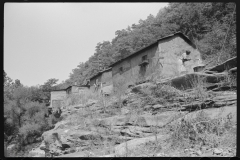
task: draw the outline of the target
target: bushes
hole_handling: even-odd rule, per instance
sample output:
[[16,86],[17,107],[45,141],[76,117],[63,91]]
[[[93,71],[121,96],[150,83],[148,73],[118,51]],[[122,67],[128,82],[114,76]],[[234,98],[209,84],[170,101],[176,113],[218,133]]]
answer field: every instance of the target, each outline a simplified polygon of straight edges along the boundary
[[[12,109],[17,110],[17,108],[14,104],[10,106],[6,106],[9,108],[5,110],[5,113],[8,117],[5,123],[4,129],[5,133],[9,136],[11,135],[12,136],[19,135],[20,139],[19,140],[20,145],[26,145],[29,138],[31,139],[32,138],[37,139],[35,138],[40,137],[43,132],[52,128],[53,126],[57,121],[52,120],[52,115],[48,118],[45,117],[46,112],[47,114],[47,109],[45,105],[37,102],[32,102],[31,101],[22,105],[23,110],[21,113],[22,117],[17,117],[13,115],[17,114]],[[17,123],[20,119],[21,122],[20,125]]]
[[228,86],[231,90],[236,90],[237,84],[237,75],[233,73],[231,73],[229,72],[224,78],[221,82],[221,86],[220,87]]
[[194,118],[184,119],[183,118],[179,125],[177,123],[171,136],[172,143],[172,147],[174,148],[176,147],[187,148],[194,145],[208,145],[212,147],[218,147],[226,137],[224,139],[224,135],[228,135],[231,130],[233,125],[229,119],[225,118],[216,117],[212,118],[207,115],[202,109]]
[[23,139],[24,140],[26,140],[30,137],[35,137],[33,138],[41,136],[41,128],[42,126],[38,124],[34,123],[30,124],[32,123],[29,123],[23,126],[19,129],[19,133]]
[[152,94],[154,99],[158,98],[158,103],[163,104],[163,105],[169,102],[173,102],[176,97],[179,97],[183,95],[182,91],[179,90],[173,87],[168,84],[158,84],[156,88],[155,87]]

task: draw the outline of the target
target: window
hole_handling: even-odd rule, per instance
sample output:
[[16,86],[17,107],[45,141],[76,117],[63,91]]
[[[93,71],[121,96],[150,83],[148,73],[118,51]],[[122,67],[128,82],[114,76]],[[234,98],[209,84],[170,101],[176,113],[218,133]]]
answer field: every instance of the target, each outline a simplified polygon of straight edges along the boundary
[[149,59],[148,61],[147,55],[143,55],[145,56],[142,56],[142,60],[139,65],[140,66],[144,66],[147,67],[145,66],[149,64]]
[[120,67],[119,69],[119,73],[122,74],[123,72],[123,67]]
[[123,71],[123,67],[120,67],[119,70],[121,73]]
[[148,60],[147,59],[147,55],[143,55],[145,56],[142,56],[142,61]]

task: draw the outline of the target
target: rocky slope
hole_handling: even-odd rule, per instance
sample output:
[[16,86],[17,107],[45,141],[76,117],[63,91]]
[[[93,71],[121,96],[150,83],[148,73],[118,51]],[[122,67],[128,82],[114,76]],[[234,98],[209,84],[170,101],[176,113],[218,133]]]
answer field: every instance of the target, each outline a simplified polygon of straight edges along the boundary
[[[203,84],[199,82],[187,89],[181,90],[171,86],[166,83],[147,83],[139,84],[127,90],[125,94],[121,96],[121,99],[114,97],[104,97],[105,105],[98,100],[89,100],[87,104],[83,104],[72,106],[67,106],[62,108],[61,121],[57,123],[53,129],[46,132],[42,135],[42,141],[41,145],[31,151],[28,155],[37,157],[46,156],[75,157],[99,156],[103,157],[126,156],[165,156],[169,157],[174,156],[236,156],[236,121],[237,117],[236,112],[237,103],[236,84],[230,84],[235,79],[226,81],[226,76],[222,79],[210,84],[205,82]],[[197,73],[206,76],[210,70],[207,70],[203,73]],[[223,85],[212,86],[219,83]],[[218,68],[220,73],[224,72]],[[172,81],[177,82],[174,78]],[[236,67],[233,64],[232,68]]]

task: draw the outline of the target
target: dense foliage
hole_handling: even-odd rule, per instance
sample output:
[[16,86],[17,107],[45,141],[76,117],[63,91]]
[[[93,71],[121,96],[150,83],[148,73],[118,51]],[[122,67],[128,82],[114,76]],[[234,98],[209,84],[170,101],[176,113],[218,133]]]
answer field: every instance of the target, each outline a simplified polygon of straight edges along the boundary
[[49,105],[50,95],[50,90],[59,88],[59,86],[55,85],[58,80],[53,78],[49,80],[40,86],[34,86],[28,87],[21,84],[20,80],[13,81],[10,77],[8,77],[6,72],[3,70],[4,78],[4,116],[6,119],[4,123],[4,132],[7,138],[7,143],[13,143],[17,141],[18,146],[15,150],[16,152],[10,154],[16,155],[22,151],[26,145],[32,142],[36,141],[36,139],[40,137],[43,132],[52,128],[58,119],[53,116],[49,114],[47,107]]
[[171,3],[166,7],[160,10],[156,16],[149,15],[146,20],[139,20],[139,24],[133,24],[125,29],[119,30],[115,32],[115,38],[111,41],[104,41],[97,44],[95,52],[85,63],[81,63],[74,69],[72,71],[69,78],[62,84],[70,84],[77,82],[80,84],[84,84],[88,78],[92,76],[105,67],[106,68],[112,63],[134,52],[158,39],[178,31],[180,31],[186,35],[195,43],[202,54],[202,57],[206,64],[211,63],[208,65],[214,65],[218,62],[221,62],[231,57],[236,55],[236,3],[217,3],[211,2],[209,3]]

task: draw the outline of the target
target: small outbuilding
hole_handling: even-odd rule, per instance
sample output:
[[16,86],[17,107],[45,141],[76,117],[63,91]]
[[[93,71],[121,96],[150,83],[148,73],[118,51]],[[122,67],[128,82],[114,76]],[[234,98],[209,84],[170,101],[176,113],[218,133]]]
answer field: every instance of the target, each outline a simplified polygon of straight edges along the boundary
[[74,94],[78,94],[83,92],[87,90],[89,90],[90,86],[88,85],[72,85],[64,89],[54,90],[51,91],[51,95],[50,106],[51,108],[55,108],[62,107],[63,103],[63,100],[69,95]]
[[59,108],[60,106],[60,109],[63,104],[63,101],[67,94],[66,91],[66,89],[60,89],[58,90],[52,90],[51,93],[50,108]]

